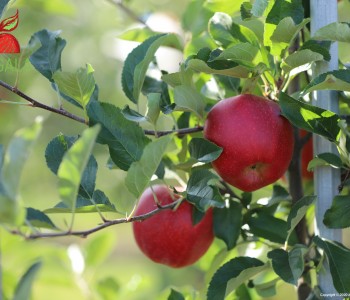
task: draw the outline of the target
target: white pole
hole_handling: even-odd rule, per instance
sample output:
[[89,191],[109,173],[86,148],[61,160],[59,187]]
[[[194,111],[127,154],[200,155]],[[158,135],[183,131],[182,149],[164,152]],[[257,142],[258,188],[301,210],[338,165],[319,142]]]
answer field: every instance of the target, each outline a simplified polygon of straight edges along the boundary
[[[338,193],[338,187],[340,183],[340,175],[339,170],[329,167],[317,167],[314,173],[315,185],[315,192],[318,197],[316,205],[316,234],[321,237],[340,242],[342,238],[342,234],[341,230],[335,230],[327,228],[323,223],[324,212],[331,206],[333,197]],[[337,0],[310,0],[311,18],[311,34],[313,35],[319,28],[331,23],[336,22],[338,18],[337,7]],[[313,104],[332,111],[338,114],[338,97],[336,91],[318,91],[313,94]],[[338,47],[337,43],[333,43],[331,47],[331,58],[330,62],[325,62],[318,65],[314,71],[314,77],[325,72],[338,69]],[[337,294],[333,284],[328,265],[325,264],[325,272],[319,273],[319,283],[322,293],[327,294]],[[338,153],[333,144],[318,136],[314,136],[314,154],[318,154],[326,152]],[[342,297],[334,297],[331,299],[342,299]]]

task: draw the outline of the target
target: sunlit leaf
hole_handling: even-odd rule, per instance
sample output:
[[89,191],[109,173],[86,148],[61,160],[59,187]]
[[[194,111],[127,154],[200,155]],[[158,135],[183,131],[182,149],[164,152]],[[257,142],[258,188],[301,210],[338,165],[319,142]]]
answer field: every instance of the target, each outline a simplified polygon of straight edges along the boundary
[[336,70],[321,74],[312,80],[305,88],[303,92],[303,95],[311,92],[317,90],[331,90],[350,91],[350,69],[343,69],[341,70]]
[[271,54],[280,56],[282,52],[288,48],[293,40],[295,39],[298,34],[306,24],[310,22],[310,19],[304,19],[300,24],[295,24],[294,20],[289,16],[282,19],[277,25],[270,38],[271,40]]
[[310,69],[312,63],[318,61],[324,60],[323,56],[320,54],[316,52],[314,52],[308,49],[304,49],[304,50],[297,51],[293,53],[286,58],[281,65],[282,69],[287,73],[291,72],[292,74],[290,75],[295,75],[306,70]]
[[93,73],[94,71],[91,65],[87,64],[86,68],[80,68],[74,73],[58,71],[55,72],[52,78],[58,86],[59,90],[67,96],[72,98],[79,103],[85,109],[94,91],[95,87],[95,81]]
[[258,45],[258,39],[255,34],[252,30],[242,25],[234,23],[231,17],[226,14],[221,12],[217,12],[210,20],[209,25],[209,32],[214,40],[216,40],[218,44],[226,48],[230,45],[232,46],[237,44],[244,43],[249,43],[253,44]]
[[341,158],[337,155],[332,153],[323,153],[316,155],[316,157],[312,159],[309,163],[307,168],[309,172],[310,171],[313,170],[315,167],[320,166],[327,166],[325,165],[331,166],[337,168],[341,168],[343,165]]
[[331,141],[336,141],[340,132],[340,127],[338,126],[339,116],[332,112],[306,103],[295,99],[282,92],[280,94],[279,100],[282,112],[283,115],[294,125],[298,127],[314,133],[323,136],[327,138]]
[[205,106],[204,97],[193,87],[186,85],[179,85],[174,88],[174,99],[176,106],[178,110],[190,111],[195,113],[196,114],[201,118],[205,117],[204,116],[204,112]]
[[317,30],[312,38],[316,40],[323,40],[332,41],[345,42],[350,43],[350,24],[345,22],[339,23],[340,22],[335,22],[330,24],[329,24]]
[[5,31],[10,32],[14,30],[18,25],[19,21],[18,20],[18,9],[16,13],[16,14],[12,16],[7,18],[0,23],[0,32]]

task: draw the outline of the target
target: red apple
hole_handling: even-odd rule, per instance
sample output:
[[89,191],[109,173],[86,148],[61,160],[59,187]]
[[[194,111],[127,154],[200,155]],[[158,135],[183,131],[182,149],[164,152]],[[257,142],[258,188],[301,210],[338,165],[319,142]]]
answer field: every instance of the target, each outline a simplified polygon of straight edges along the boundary
[[16,38],[12,35],[7,33],[2,33],[4,34],[0,34],[0,54],[3,53],[19,53],[20,51],[20,46]]
[[244,191],[248,192],[256,190],[277,181],[286,171],[290,163],[293,153],[294,139],[292,126],[287,119],[282,116],[279,105],[274,101],[261,97],[249,94],[244,94],[220,101],[211,109],[206,120],[204,128],[204,137],[223,148],[223,151],[217,160],[212,162],[213,167],[222,178],[228,183]]
[[[135,239],[137,244],[143,253],[154,262],[160,263],[171,267],[178,268],[190,265],[196,262],[199,258],[203,256],[212,243],[214,238],[213,229],[213,221],[212,210],[208,210],[202,220],[193,226],[192,217],[193,207],[190,203],[183,201],[176,210],[164,210],[143,221],[133,223],[133,230]],[[153,193],[150,187],[143,193],[135,212],[135,216],[139,216],[154,210],[157,208],[155,196],[161,205],[169,204],[180,197],[175,194],[165,185],[156,185],[152,187]]]
[[[301,153],[301,162],[302,178],[305,179],[313,179],[313,173],[312,171],[308,171],[307,168],[309,163],[313,158],[313,144],[312,139],[311,137],[303,147]],[[300,137],[304,137],[308,132],[304,130],[300,130]]]

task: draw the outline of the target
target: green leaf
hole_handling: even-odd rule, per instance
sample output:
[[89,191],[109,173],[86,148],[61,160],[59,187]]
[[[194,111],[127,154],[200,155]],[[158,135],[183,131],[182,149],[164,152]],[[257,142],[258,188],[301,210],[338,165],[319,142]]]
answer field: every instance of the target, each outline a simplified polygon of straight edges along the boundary
[[246,20],[251,18],[253,17],[252,10],[253,5],[249,2],[243,2],[240,8],[241,18],[242,20]]
[[67,96],[74,99],[76,101],[85,109],[94,91],[95,87],[95,80],[93,74],[94,71],[91,65],[87,64],[86,68],[80,68],[74,73],[58,71],[55,72],[52,78],[58,86],[59,90]]
[[304,95],[313,91],[318,90],[333,90],[346,91],[350,91],[350,69],[343,69],[341,70],[336,70],[321,74],[315,78],[307,85],[302,93]]
[[291,199],[291,197],[287,190],[283,187],[277,184],[276,183],[273,187],[273,192],[271,197],[268,202],[268,206],[273,206],[273,205],[282,201],[290,201]]
[[136,111],[132,109],[127,105],[121,111],[124,117],[128,120],[139,123],[142,122],[146,121],[146,117]]
[[7,6],[10,1],[11,0],[1,0],[0,3],[0,18],[2,18],[2,16],[5,11],[6,6]]
[[48,216],[44,213],[39,210],[32,208],[27,208],[26,211],[26,219],[32,226],[41,228],[52,229],[57,229],[57,228]]
[[286,240],[287,242],[289,238],[293,231],[297,225],[305,215],[308,209],[314,202],[317,198],[317,196],[305,196],[299,200],[293,205],[291,210],[288,216],[287,223],[287,236]]
[[309,40],[305,42],[304,42],[302,46],[301,45],[300,50],[310,49],[313,53],[314,52],[321,54],[326,61],[330,61],[331,56],[330,55],[330,50],[331,42],[322,42],[313,40]]
[[161,109],[161,94],[159,93],[149,93],[147,96],[147,108],[146,117],[147,121],[153,125],[155,128]]
[[168,300],[185,300],[185,297],[179,292],[173,289],[171,289],[171,292],[168,298]]
[[30,267],[21,278],[15,289],[13,300],[29,300],[31,297],[31,291],[33,283],[42,264],[40,260],[32,265]]
[[275,249],[269,252],[268,252],[267,256],[272,260],[272,266],[274,271],[278,275],[286,282],[294,285],[298,285],[298,280],[301,276],[304,270],[304,256],[307,251],[306,247],[302,245],[297,245],[292,248],[290,252],[280,249]]
[[283,70],[287,73],[291,73],[291,77],[297,74],[307,70],[311,68],[311,64],[314,62],[324,60],[323,55],[320,54],[316,52],[314,52],[308,49],[304,49],[304,50],[297,51],[288,56],[282,63],[281,66]]
[[289,16],[282,19],[278,24],[272,34],[270,38],[271,42],[269,43],[271,46],[271,54],[279,56],[282,56],[283,52],[287,49],[295,38],[305,25],[309,23],[311,19],[304,19],[300,24],[295,24],[294,20]]
[[[159,80],[146,75],[144,83],[142,87],[142,93],[146,95],[156,93],[161,95],[159,104],[160,108],[163,113],[167,114],[172,112],[175,105],[172,103],[169,94],[168,86],[166,82],[163,80]],[[167,74],[163,74],[164,77]]]
[[313,241],[317,247],[323,249],[328,259],[331,274],[334,287],[340,293],[348,293],[350,284],[350,274],[348,271],[350,268],[350,250],[342,245],[319,237],[320,236],[314,236]]
[[259,47],[253,45],[249,43],[241,43],[230,47],[224,50],[215,60],[227,60],[235,62],[247,68],[254,70],[263,60]]
[[5,154],[4,161],[0,178],[4,189],[7,196],[14,200],[15,200],[18,194],[19,187],[20,181],[20,176],[30,153],[42,129],[42,119],[38,117],[33,125],[29,126],[21,129],[16,132],[10,142],[8,146]]
[[324,40],[336,42],[345,42],[350,43],[350,24],[345,22],[339,23],[340,22],[335,22],[330,24],[329,24],[317,30],[312,38],[316,40]]
[[215,186],[211,186],[218,180],[217,176],[212,173],[209,170],[204,169],[200,170],[193,170],[188,182],[186,192],[186,199],[190,202],[195,205],[197,209],[203,212],[207,210],[210,206],[217,207],[224,207],[225,204],[222,200],[219,190]]
[[340,120],[338,115],[330,111],[314,106],[310,105],[306,103],[295,99],[282,92],[281,91],[279,98],[282,114],[294,125],[298,127],[314,133],[325,137],[332,141],[336,141],[340,133],[340,129],[338,125],[338,121]]
[[84,251],[85,261],[87,268],[98,268],[108,257],[113,251],[116,245],[116,241],[115,235],[108,232],[104,232],[97,235],[94,235],[88,239],[84,245]]
[[316,157],[312,159],[309,163],[307,168],[309,172],[310,171],[313,170],[315,167],[320,166],[331,166],[335,168],[341,168],[343,165],[341,158],[337,155],[332,153],[323,153],[316,155]]
[[249,69],[243,66],[241,66],[236,63],[228,64],[227,67],[221,68],[220,69],[218,65],[213,64],[212,63],[210,67],[205,61],[198,59],[192,59],[187,62],[188,69],[189,68],[195,71],[210,74],[214,74],[223,75],[240,78],[247,78],[249,77],[251,73]]
[[207,300],[224,300],[225,296],[237,288],[243,283],[264,270],[267,266],[261,261],[257,259],[250,257],[237,257],[222,265],[216,272],[212,278],[210,282],[207,294]]
[[81,136],[74,144],[65,154],[57,172],[58,180],[59,193],[61,201],[74,212],[75,210],[77,198],[78,193],[80,184],[84,170],[87,164],[93,148],[96,139],[101,127],[98,125],[87,129],[83,132]]
[[125,61],[122,73],[122,84],[123,90],[125,94],[132,102],[137,103],[145,78],[148,67],[154,56],[156,52],[160,46],[173,46],[178,49],[182,48],[179,38],[176,34],[160,34],[149,38],[131,51]]
[[259,41],[254,32],[250,29],[244,26],[234,23],[229,15],[221,12],[216,12],[209,22],[209,32],[212,38],[221,46],[226,47],[243,43],[250,43],[258,46]]
[[99,143],[108,145],[110,154],[113,161],[118,167],[125,171],[127,171],[132,163],[140,159],[144,148],[150,141],[145,135],[142,128],[133,122],[126,119],[123,115],[120,109],[111,104],[98,102],[91,102],[88,106],[88,115],[90,119],[90,125],[101,123],[102,128],[97,141]]
[[216,237],[224,241],[227,247],[227,250],[230,250],[234,248],[238,239],[240,235],[242,223],[242,206],[240,203],[233,201],[228,201],[228,205],[223,208],[214,208],[214,214],[213,212],[214,220],[214,233]]
[[189,144],[189,151],[191,156],[200,162],[207,163],[211,162],[215,160],[219,157],[223,150],[222,148],[211,142],[205,139],[201,138],[192,138],[192,139]]
[[42,118],[37,118],[36,122],[32,125],[21,129],[16,132],[10,142],[4,156],[3,153],[3,147],[1,153],[2,168],[0,170],[0,222],[10,223],[14,223],[18,225],[23,224],[25,213],[20,205],[18,191],[19,193],[20,180],[22,171],[30,153],[42,129]]
[[61,70],[61,54],[63,50],[66,45],[66,41],[59,37],[60,31],[51,31],[44,29],[34,34],[31,38],[37,40],[41,43],[41,47],[30,56],[30,61],[35,68],[44,76],[49,80],[53,82],[53,75],[56,71]]
[[[275,243],[284,244],[286,240],[287,236],[288,226],[287,222],[281,219],[275,217],[271,215],[264,213],[260,213],[256,215],[258,216],[253,216],[248,219],[247,222],[249,226],[250,230],[253,234],[268,240]],[[291,244],[295,244],[297,242],[297,238],[295,232],[291,236]]]
[[[110,201],[106,195],[100,190],[96,190],[90,198],[85,198],[81,196],[77,196],[76,204],[75,213],[85,213],[106,212],[117,212],[116,208]],[[55,207],[47,209],[43,212],[48,213],[70,213],[71,209],[67,205],[60,201]]]
[[302,22],[304,18],[304,11],[303,7],[302,0],[275,0],[273,6],[269,12],[267,16],[266,21],[267,23],[276,24],[276,25],[283,19],[287,17],[291,17],[296,25]]
[[338,195],[333,198],[333,199],[331,207],[326,211],[324,217],[323,222],[327,227],[332,228],[343,228],[350,227],[350,196],[348,195]]
[[140,160],[132,163],[125,179],[125,184],[129,191],[138,199],[142,193],[149,183],[152,177],[155,173],[159,165],[168,145],[174,136],[168,135],[157,139],[147,145],[146,146],[140,159]]
[[269,3],[268,2],[270,1],[266,0],[255,0],[252,7],[252,13],[255,17],[259,17],[263,16],[263,15],[267,8]]
[[[304,11],[302,3],[302,0],[277,0],[270,3],[274,3],[272,7],[268,13],[266,19],[264,31],[264,45],[272,47],[273,43],[274,45],[272,54],[280,56],[281,52],[280,51],[284,49],[286,44],[288,44],[284,38],[282,42],[279,42],[279,37],[283,36],[282,32],[289,34],[288,39],[293,35],[300,29],[295,28],[295,24],[299,24],[303,22],[304,15]],[[272,36],[280,23],[280,27],[275,36],[275,42],[272,41]],[[293,26],[290,22],[290,19],[282,20],[286,18],[291,18],[294,24]],[[288,23],[292,27],[288,28]],[[293,29],[290,32],[289,29]]]
[[179,85],[174,88],[174,99],[176,106],[178,110],[190,111],[195,113],[198,117],[203,118],[204,116],[205,103],[203,98],[201,94],[193,87],[186,85]]
[[120,284],[112,277],[107,277],[102,279],[97,282],[97,288],[96,286],[97,291],[101,296],[103,300],[115,300],[115,299],[118,294],[120,290]]
[[[58,169],[66,152],[71,148],[73,144],[77,141],[78,137],[74,137],[66,136],[61,134],[52,140],[51,140],[47,147],[45,151],[45,156],[47,165],[51,171],[55,174],[57,174]],[[91,198],[93,194],[95,189],[96,175],[98,167],[97,163],[95,158],[91,155],[88,162],[81,179],[79,190],[79,196],[86,198]]]

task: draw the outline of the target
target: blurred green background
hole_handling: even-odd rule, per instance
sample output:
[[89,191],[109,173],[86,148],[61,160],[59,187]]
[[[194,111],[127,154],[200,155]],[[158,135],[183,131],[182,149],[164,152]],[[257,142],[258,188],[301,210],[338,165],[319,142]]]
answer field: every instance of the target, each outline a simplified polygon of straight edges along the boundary
[[[0,246],[3,287],[6,296],[11,299],[15,287],[20,277],[31,264],[40,258],[44,262],[34,284],[32,299],[39,300],[73,299],[77,300],[92,299],[110,300],[115,299],[141,300],[152,299],[167,299],[171,287],[188,293],[188,299],[204,299],[205,288],[218,265],[210,266],[216,256],[225,255],[222,244],[216,241],[202,260],[195,265],[184,269],[173,269],[152,263],[140,253],[133,240],[130,223],[111,227],[84,239],[74,237],[45,240],[25,241],[21,238],[8,234],[4,228],[0,228]],[[33,0],[29,1],[17,0],[2,18],[10,16],[19,8],[20,22],[14,34],[22,46],[27,44],[32,34],[44,28],[61,31],[61,37],[68,41],[62,57],[62,67],[64,71],[73,71],[89,62],[95,70],[95,77],[100,89],[100,100],[110,102],[118,106],[123,106],[128,102],[121,89],[120,78],[123,60],[135,44],[119,40],[118,35],[130,28],[140,25],[122,10],[107,0]],[[0,143],[6,145],[16,130],[32,123],[37,115],[45,118],[44,129],[24,171],[21,188],[22,200],[25,206],[45,209],[53,206],[59,202],[56,186],[57,182],[56,178],[46,166],[44,155],[45,149],[49,141],[60,133],[67,135],[75,135],[80,133],[84,127],[78,123],[42,110],[16,105],[0,104]],[[149,26],[156,31],[172,31],[181,32],[181,17],[190,0],[132,0],[125,3],[134,13],[148,21]],[[103,146],[95,146],[95,153],[99,166],[97,187],[105,192],[118,210],[125,213],[133,207],[134,200],[123,185],[124,172],[106,169],[108,156]],[[57,106],[57,96],[47,81],[29,65],[20,75],[18,88],[28,95],[48,105]],[[159,62],[170,71],[175,71],[181,58],[181,53],[162,53]],[[98,215],[78,215],[75,223],[77,229],[85,229],[95,226],[99,221]],[[12,72],[0,72],[0,79],[14,85],[17,76]],[[51,218],[64,228],[70,217],[61,213]],[[349,3],[341,3],[340,8],[340,20],[350,20],[346,13],[350,8]],[[293,299],[293,286],[278,284],[278,290],[284,290],[288,299]],[[0,88],[0,98],[10,100],[20,100],[15,96]],[[345,47],[341,47],[340,52],[344,62],[350,62],[350,53]],[[78,112],[75,108],[65,102],[63,107],[73,112]],[[121,215],[107,214],[106,218],[115,218]],[[239,247],[229,255],[237,255],[240,251]],[[203,294],[196,294],[195,290],[199,291]]]

